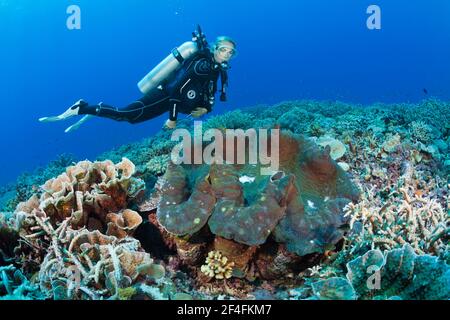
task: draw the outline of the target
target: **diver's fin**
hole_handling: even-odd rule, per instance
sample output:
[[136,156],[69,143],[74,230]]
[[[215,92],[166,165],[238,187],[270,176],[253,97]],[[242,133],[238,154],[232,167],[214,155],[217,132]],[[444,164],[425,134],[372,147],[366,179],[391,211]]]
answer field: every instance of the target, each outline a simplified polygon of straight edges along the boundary
[[73,116],[79,115],[79,110],[81,106],[84,106],[88,104],[82,99],[80,99],[63,113],[57,116],[47,117],[43,117],[38,120],[41,122],[53,122],[58,121],[65,120]]
[[73,132],[74,131],[78,129],[82,124],[94,116],[92,115],[88,115],[90,114],[83,116],[79,121],[65,129],[65,133]]

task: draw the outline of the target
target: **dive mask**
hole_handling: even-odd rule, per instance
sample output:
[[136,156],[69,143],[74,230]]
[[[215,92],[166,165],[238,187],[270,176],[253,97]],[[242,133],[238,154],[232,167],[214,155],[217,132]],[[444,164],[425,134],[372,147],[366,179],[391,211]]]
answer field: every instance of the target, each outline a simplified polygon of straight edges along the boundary
[[234,47],[225,45],[221,45],[217,47],[216,46],[216,50],[222,55],[230,55],[230,59],[235,57],[237,53],[236,49]]

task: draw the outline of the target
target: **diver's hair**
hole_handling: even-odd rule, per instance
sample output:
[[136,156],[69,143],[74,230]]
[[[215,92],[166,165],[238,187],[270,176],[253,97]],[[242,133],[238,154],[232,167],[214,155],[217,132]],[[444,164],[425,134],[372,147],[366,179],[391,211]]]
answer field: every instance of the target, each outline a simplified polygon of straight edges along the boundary
[[213,44],[212,44],[210,48],[211,52],[212,52],[223,42],[229,42],[233,44],[234,48],[236,48],[236,42],[231,38],[227,36],[220,36],[218,37],[217,37]]

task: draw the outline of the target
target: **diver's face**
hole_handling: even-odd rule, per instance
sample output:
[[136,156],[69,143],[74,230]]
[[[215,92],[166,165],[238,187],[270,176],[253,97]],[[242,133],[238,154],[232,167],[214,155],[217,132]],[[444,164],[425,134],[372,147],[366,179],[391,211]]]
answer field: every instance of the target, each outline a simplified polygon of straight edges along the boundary
[[225,41],[223,42],[222,42],[215,48],[214,53],[214,58],[216,62],[220,64],[220,63],[227,62],[235,55],[236,51],[234,46],[231,42]]

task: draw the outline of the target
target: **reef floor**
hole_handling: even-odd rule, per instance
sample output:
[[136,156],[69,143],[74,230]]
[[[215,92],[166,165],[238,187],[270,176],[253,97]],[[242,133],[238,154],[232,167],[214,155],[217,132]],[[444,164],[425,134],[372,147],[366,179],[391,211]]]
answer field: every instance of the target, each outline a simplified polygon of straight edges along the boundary
[[[69,155],[63,155],[45,167],[19,177],[16,183],[0,188],[0,299],[174,299],[282,299],[291,300],[314,299],[450,299],[449,205],[450,173],[450,103],[429,99],[417,104],[375,104],[366,106],[335,102],[311,101],[287,101],[271,106],[261,105],[233,111],[204,120],[203,129],[280,129],[280,170],[268,176],[260,175],[253,166],[223,164],[180,166],[170,165],[170,153],[174,146],[170,130],[162,130],[154,136],[104,153],[96,159],[80,161]],[[183,119],[178,126],[192,132],[194,124]]]

